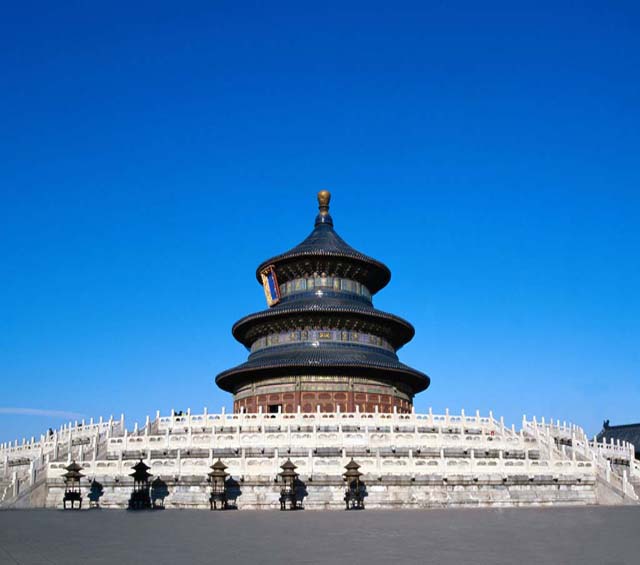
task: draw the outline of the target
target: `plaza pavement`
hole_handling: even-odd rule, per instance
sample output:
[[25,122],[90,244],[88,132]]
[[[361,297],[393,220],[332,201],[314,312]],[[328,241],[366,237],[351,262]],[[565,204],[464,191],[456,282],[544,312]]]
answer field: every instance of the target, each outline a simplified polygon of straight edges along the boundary
[[133,513],[125,511],[96,510],[85,512],[66,512],[53,510],[0,511],[0,564],[58,565],[67,564],[160,565],[310,563],[392,564],[415,563],[470,565],[640,565],[640,507],[589,507],[584,508],[477,509],[408,511],[321,512],[237,511],[220,512],[171,510]]

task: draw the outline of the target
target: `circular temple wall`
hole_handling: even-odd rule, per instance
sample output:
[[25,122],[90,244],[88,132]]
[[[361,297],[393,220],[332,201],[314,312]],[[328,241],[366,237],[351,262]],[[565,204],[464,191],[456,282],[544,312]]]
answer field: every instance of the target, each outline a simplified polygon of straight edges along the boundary
[[299,408],[303,412],[316,412],[319,406],[321,412],[353,412],[357,410],[364,412],[391,412],[395,409],[399,413],[409,413],[412,409],[412,393],[408,390],[402,390],[396,386],[382,381],[376,381],[369,378],[317,376],[300,376],[296,377],[281,377],[253,382],[239,388],[234,395],[234,412],[272,412],[295,413]]

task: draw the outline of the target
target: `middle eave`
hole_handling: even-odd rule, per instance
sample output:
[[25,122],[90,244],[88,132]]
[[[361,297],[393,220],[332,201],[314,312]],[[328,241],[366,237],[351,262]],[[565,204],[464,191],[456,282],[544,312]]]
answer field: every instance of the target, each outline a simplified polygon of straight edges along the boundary
[[248,315],[235,323],[232,329],[233,337],[248,348],[255,340],[268,334],[280,331],[288,331],[296,327],[303,329],[304,326],[325,323],[329,326],[338,329],[352,329],[367,332],[367,328],[383,328],[383,335],[396,350],[400,348],[411,340],[415,333],[413,326],[405,320],[397,316],[362,305],[330,305],[312,301],[292,303]]

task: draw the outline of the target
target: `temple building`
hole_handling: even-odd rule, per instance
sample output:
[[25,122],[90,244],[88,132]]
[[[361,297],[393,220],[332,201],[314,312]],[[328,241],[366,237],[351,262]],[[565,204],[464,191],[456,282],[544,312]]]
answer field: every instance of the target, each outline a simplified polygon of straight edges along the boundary
[[522,417],[519,428],[492,413],[415,412],[413,396],[429,387],[429,376],[400,362],[396,352],[413,338],[414,330],[409,322],[374,308],[372,297],[389,283],[390,271],[384,264],[353,249],[337,235],[329,211],[329,192],[321,191],[314,230],[300,245],[259,265],[256,276],[263,286],[269,308],[241,319],[233,327],[233,336],[249,350],[247,362],[218,374],[216,384],[234,395],[234,410],[192,412],[190,408],[127,423],[125,417],[71,422],[39,436],[0,444],[0,508],[64,507],[70,500],[90,499],[83,507],[146,509],[152,508],[342,510],[370,509],[640,504],[640,471],[638,426],[605,426],[601,436],[591,439],[582,427],[562,421]]
[[217,385],[234,395],[234,412],[337,412],[411,412],[414,394],[426,389],[431,381],[427,375],[400,362],[396,352],[414,337],[414,327],[403,318],[375,309],[371,298],[389,283],[391,273],[386,265],[350,247],[337,233],[329,211],[330,193],[322,190],[318,195],[319,210],[312,233],[293,249],[265,261],[257,268],[256,277],[264,287],[269,309],[243,317],[233,326],[232,335],[250,351],[247,362],[218,374]]

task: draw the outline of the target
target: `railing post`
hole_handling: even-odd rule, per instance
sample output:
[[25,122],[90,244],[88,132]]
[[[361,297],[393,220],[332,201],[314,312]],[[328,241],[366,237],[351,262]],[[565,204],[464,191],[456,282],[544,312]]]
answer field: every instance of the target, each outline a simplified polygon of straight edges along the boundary
[[53,435],[53,443],[54,441],[53,448],[53,454],[54,460],[58,458],[58,453],[59,449],[58,444],[58,433],[56,430]]

